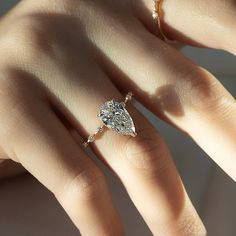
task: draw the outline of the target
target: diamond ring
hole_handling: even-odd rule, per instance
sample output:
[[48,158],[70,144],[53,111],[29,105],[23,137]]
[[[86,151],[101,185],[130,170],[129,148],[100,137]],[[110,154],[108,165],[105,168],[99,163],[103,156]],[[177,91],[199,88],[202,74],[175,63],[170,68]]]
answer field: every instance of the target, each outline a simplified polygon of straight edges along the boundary
[[134,137],[137,136],[134,123],[129,113],[126,108],[126,104],[127,102],[132,100],[133,95],[130,91],[126,96],[124,100],[125,101],[120,102],[116,101],[113,99],[109,101],[108,101],[101,105],[99,114],[98,115],[103,124],[97,128],[96,132],[88,137],[87,141],[83,143],[86,148],[90,143],[91,143],[95,141],[97,136],[104,131],[106,127],[114,131],[119,134],[125,135],[129,135]]

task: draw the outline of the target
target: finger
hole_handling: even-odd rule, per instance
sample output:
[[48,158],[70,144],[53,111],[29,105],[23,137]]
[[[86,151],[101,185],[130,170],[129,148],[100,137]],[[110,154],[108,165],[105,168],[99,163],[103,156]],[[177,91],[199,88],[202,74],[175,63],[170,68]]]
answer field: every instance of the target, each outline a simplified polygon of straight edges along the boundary
[[[155,235],[205,235],[205,229],[190,201],[186,193],[164,142],[160,136],[146,119],[135,109],[129,105],[129,110],[136,123],[138,135],[136,138],[126,136],[118,135],[113,132],[108,130],[98,139],[91,146],[94,151],[120,178],[127,190],[132,200]],[[64,104],[78,122],[77,126],[80,130],[80,124],[82,125],[86,135],[92,134],[101,123],[97,117],[98,109],[102,103],[113,98],[119,101],[123,100],[123,97],[106,76],[99,69],[83,73],[83,77],[84,83],[81,79],[77,86],[74,84],[73,88],[70,87],[70,94],[66,93],[70,85],[61,81],[57,81],[57,85],[62,88],[61,93],[66,95],[63,100]],[[78,99],[80,102],[80,109],[78,109],[77,103]],[[81,76],[76,73],[70,78]],[[89,78],[94,78],[96,74],[96,80],[89,80]],[[86,88],[86,94],[84,93],[82,88]]]
[[[164,0],[162,5],[163,17],[162,21],[163,23],[163,28],[165,32],[170,38],[174,38],[187,44],[191,44],[197,46],[204,46],[214,48],[227,50],[235,54],[236,54],[236,45],[234,39],[236,35],[235,31],[236,13],[235,15],[236,9],[235,1],[231,0],[222,1],[220,0],[212,0],[208,1],[202,0],[198,1],[180,0],[179,1],[171,0],[166,1]],[[143,9],[147,9],[146,14],[151,15],[153,7],[152,1],[146,1],[140,0],[136,3],[143,5]],[[146,18],[146,24],[148,27],[152,27],[153,23],[151,18]],[[140,14],[143,14],[145,11],[140,10]]]
[[[104,45],[102,41],[103,30],[101,28],[101,34],[96,34],[96,42],[106,56],[103,61],[103,65],[106,71],[111,74],[114,82],[121,90],[134,90],[137,95],[139,100],[152,111],[166,121],[171,123],[190,135],[209,155],[227,173],[236,181],[236,159],[235,155],[236,149],[235,143],[236,135],[236,128],[235,124],[236,114],[236,104],[234,99],[213,75],[196,65],[177,51],[152,35],[146,29],[142,30],[140,24],[134,21],[134,26],[127,31],[121,28],[119,31],[113,31],[112,38]],[[130,50],[122,50],[121,47],[114,47],[114,45],[122,45],[122,48],[127,48]]]
[[0,162],[2,160],[9,159],[9,156],[8,158],[3,148],[0,146]]
[[[14,155],[17,160],[31,173],[50,190],[51,190],[79,229],[83,235],[122,235],[122,228],[119,216],[113,205],[103,173],[100,170],[74,141],[67,131],[57,118],[45,104],[37,99],[33,99],[29,96],[24,100],[25,104],[24,108],[18,106],[11,115],[17,119],[15,120],[10,119],[14,124],[17,120],[17,126],[12,124],[9,129],[4,139],[11,143],[12,147],[9,156]],[[1,126],[2,131],[5,126]],[[18,100],[22,102],[22,98]]]

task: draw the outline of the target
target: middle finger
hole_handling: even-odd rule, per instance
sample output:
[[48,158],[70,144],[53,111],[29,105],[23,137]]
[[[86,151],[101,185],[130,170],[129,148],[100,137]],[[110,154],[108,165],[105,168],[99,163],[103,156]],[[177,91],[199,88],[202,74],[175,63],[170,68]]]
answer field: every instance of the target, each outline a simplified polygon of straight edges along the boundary
[[[94,39],[94,43],[103,53],[103,60],[100,60],[103,67],[111,77],[116,85],[121,90],[126,91],[127,89],[135,91],[139,100],[149,109],[164,120],[168,122],[189,134],[219,166],[236,181],[236,161],[235,154],[236,150],[235,146],[236,128],[235,124],[236,110],[236,103],[233,97],[214,76],[204,69],[194,63],[179,52],[158,38],[147,30],[143,25],[143,21],[131,15],[128,22],[124,16],[123,21],[111,20],[111,16],[108,15],[100,20],[100,30],[90,28],[90,37]],[[104,44],[104,36],[107,31],[108,26],[106,22],[112,22],[115,26],[115,31],[111,26],[109,32],[109,37],[106,38],[106,44]]]

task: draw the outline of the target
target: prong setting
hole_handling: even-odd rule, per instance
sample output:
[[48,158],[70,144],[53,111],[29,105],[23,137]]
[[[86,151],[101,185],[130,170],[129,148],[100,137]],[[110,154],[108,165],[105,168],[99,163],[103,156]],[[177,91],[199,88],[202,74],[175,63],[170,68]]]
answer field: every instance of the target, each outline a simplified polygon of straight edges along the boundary
[[137,133],[135,131],[135,126],[133,121],[129,113],[126,109],[126,104],[127,102],[132,100],[133,95],[130,91],[126,96],[124,100],[125,101],[120,102],[116,101],[113,99],[109,101],[108,101],[101,105],[99,114],[97,115],[103,123],[102,125],[98,127],[94,133],[94,134],[89,136],[86,142],[84,142],[84,146],[86,147],[91,143],[93,143],[96,139],[97,135],[101,134],[104,130],[105,126],[106,127],[114,131],[119,134],[125,135],[129,135],[133,137],[137,137]]

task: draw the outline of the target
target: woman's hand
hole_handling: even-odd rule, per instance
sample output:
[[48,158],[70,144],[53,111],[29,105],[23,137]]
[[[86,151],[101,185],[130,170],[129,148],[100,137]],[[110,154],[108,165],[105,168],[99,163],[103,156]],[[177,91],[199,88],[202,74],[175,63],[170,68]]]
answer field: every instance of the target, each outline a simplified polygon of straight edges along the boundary
[[[112,202],[103,173],[89,157],[80,143],[101,124],[97,117],[98,110],[101,104],[113,98],[119,100],[129,91],[134,92],[136,99],[161,118],[190,135],[235,181],[236,177],[236,124],[236,105],[234,99],[217,80],[214,76],[185,57],[175,49],[158,38],[159,32],[151,16],[152,8],[152,0],[76,0],[38,1],[24,0],[3,18],[0,25],[0,150],[2,159],[10,159],[20,163],[54,194],[83,235],[123,235],[123,227],[119,216]],[[206,235],[205,229],[185,191],[165,143],[159,134],[142,114],[130,105],[129,110],[136,124],[138,136],[134,138],[115,134],[110,131],[105,132],[91,147],[94,153],[120,178],[137,208],[150,228],[154,235]],[[185,43],[221,48],[236,53],[236,47],[234,43],[236,18],[234,1],[212,1],[166,0],[163,5],[165,16],[165,31],[170,38],[175,38]]]

